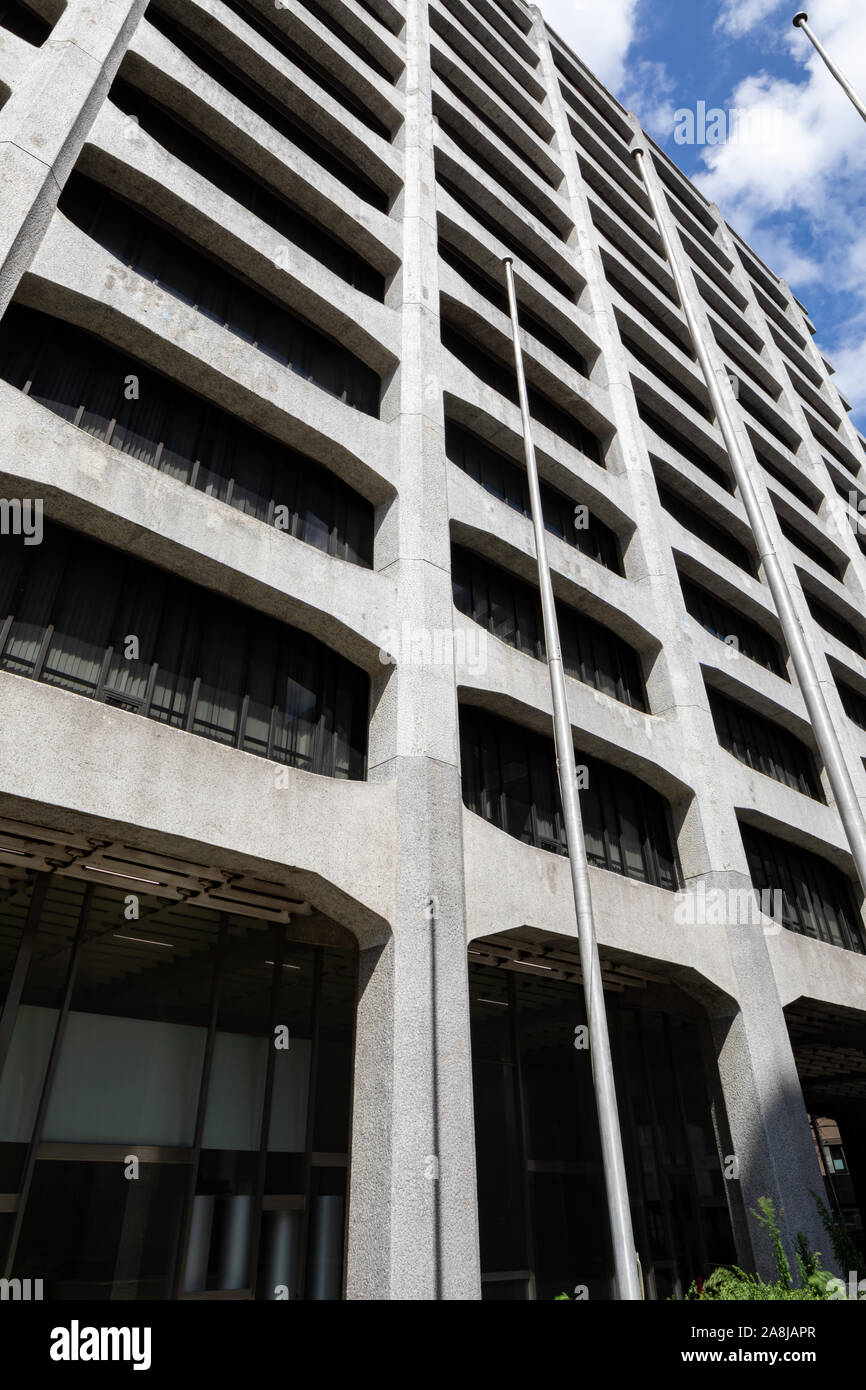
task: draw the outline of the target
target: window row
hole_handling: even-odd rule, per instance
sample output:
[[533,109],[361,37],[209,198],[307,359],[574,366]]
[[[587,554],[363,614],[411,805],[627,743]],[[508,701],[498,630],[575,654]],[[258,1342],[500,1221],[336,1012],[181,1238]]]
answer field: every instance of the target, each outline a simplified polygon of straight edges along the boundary
[[[500,567],[459,546],[452,546],[452,581],[455,606],[502,641],[539,660],[547,659],[540,599],[537,590]],[[632,647],[615,633],[572,607],[558,602],[557,614],[564,669],[567,674],[609,696],[642,711],[647,709],[639,657]]]
[[367,567],[372,566],[373,510],[368,502],[322,466],[256,430],[83,331],[44,314],[13,303],[0,323],[0,376],[49,409],[119,451],[330,554]]
[[656,483],[659,499],[663,508],[686,529],[740,568],[754,577],[757,573],[757,563],[752,553],[725,528],[710,521],[708,517],[691,505],[677,493],[656,479]]
[[[734,494],[734,485],[730,474],[712,460],[701,450],[658,415],[638,397],[636,402],[639,416],[642,422],[665,443],[683,458],[690,462],[725,491]],[[652,443],[648,440],[648,444],[652,448]]]
[[782,516],[777,517],[782,535],[804,555],[811,559],[813,563],[827,572],[841,582],[843,575],[841,567],[815,543],[803,534],[798,527],[789,522]]
[[[301,71],[332,97],[340,105],[383,139],[390,142],[391,133],[388,127],[352,92],[328,70],[307,53],[281,29],[267,19],[247,0],[223,0],[223,4],[240,18],[261,37],[283,54]],[[371,61],[362,50],[361,55],[365,61]]]
[[370,683],[365,673],[312,637],[139,560],[50,523],[38,548],[7,539],[0,591],[0,669],[61,688],[295,768],[339,778],[364,779]]
[[866,642],[860,632],[848,621],[808,591],[804,590],[806,602],[814,620],[823,630],[860,655],[866,657]]
[[575,300],[575,291],[542,260],[526,247],[524,243],[508,231],[501,221],[491,215],[474,199],[442,172],[438,160],[436,168],[438,185],[482,227],[571,303]]
[[797,737],[773,721],[714,689],[708,689],[709,703],[719,742],[729,753],[751,768],[819,801],[824,801],[811,750]]
[[122,263],[299,376],[352,407],[378,417],[381,383],[377,374],[351,352],[260,291],[248,285],[234,273],[98,183],[78,173],[71,174],[58,205],[61,211]]
[[194,132],[151,98],[119,78],[109,91],[110,100],[126,114],[134,117],[139,126],[169,153],[259,218],[281,236],[317,260],[353,287],[382,302],[384,298],[384,277],[351,248],[249,169],[242,166],[198,132]]
[[859,953],[864,953],[862,924],[850,879],[822,857],[750,826],[742,825],[741,832],[754,888],[759,892],[776,891],[781,894],[782,923],[785,927],[800,934]]
[[[553,741],[474,707],[461,707],[460,728],[463,799],[468,808],[511,835],[539,848],[563,854],[567,852]],[[587,770],[580,796],[586,851],[590,864],[673,891],[678,887],[679,875],[670,832],[668,808],[662,797],[635,777],[577,751],[576,762]]]
[[194,64],[234,97],[363,200],[383,212],[387,211],[390,199],[383,189],[365,174],[357,163],[344,151],[339,149],[257,84],[223,55],[202,41],[183,26],[151,6],[147,13],[148,20]]
[[490,160],[480,149],[477,142],[466,138],[445,113],[448,109],[445,103],[434,99],[434,109],[439,127],[461,152],[478,166],[489,179],[523,208],[528,214],[539,222],[558,240],[564,239],[562,231],[534,202],[512,178]]
[[[445,425],[445,443],[447,457],[484,488],[526,518],[532,515],[527,475],[524,469],[469,430],[446,418]],[[553,535],[578,549],[589,558],[620,575],[624,572],[619,542],[616,533],[584,506],[574,502],[549,484],[540,482],[540,491],[545,528]]]
[[[438,248],[441,259],[488,301],[506,315],[511,314],[504,279],[499,283],[482,271],[439,234]],[[570,342],[540,319],[521,303],[518,308],[521,327],[583,376],[588,376],[588,365],[586,359]]]
[[696,413],[711,422],[715,419],[714,411],[671,372],[665,369],[653,354],[642,348],[629,333],[620,327],[620,337],[624,347],[657,381],[663,384],[674,394],[683,401]]
[[787,679],[785,656],[778,642],[759,625],[680,572],[679,579],[687,612],[703,627],[713,635],[730,646],[733,651],[754,661],[778,676]]
[[[481,347],[442,318],[440,333],[443,346],[455,356],[479,379],[515,404],[519,401],[515,368]],[[527,387],[529,407],[533,419],[600,466],[604,467],[599,441],[589,428],[555,404],[543,393],[532,387]]]

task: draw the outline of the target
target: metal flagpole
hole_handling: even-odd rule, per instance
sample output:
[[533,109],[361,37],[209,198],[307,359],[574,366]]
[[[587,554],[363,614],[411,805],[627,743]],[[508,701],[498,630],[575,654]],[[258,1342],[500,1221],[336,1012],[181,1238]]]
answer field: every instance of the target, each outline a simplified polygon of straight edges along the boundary
[[512,257],[504,258],[532,515],[554,717],[555,747],[578,930],[579,948],[589,1030],[590,1056],[600,1130],[603,1164],[619,1300],[637,1300],[641,1298],[618,1114],[600,966],[593,916],[588,868],[579,803],[573,741],[567,703],[558,627],[548,560],[542,508],[520,341]]
[[862,118],[866,121],[866,105],[858,96],[853,87],[812,31],[807,22],[808,16],[805,11],[800,11],[793,17],[793,26],[803,30],[831,73],[846,93]]
[[636,144],[631,151],[639,168],[693,344],[721,431],[737,486],[748,517],[774,603],[799,682],[819,750],[823,761],[861,884],[866,890],[866,824],[806,640],[793,603],[730,411],[714,369],[713,362],[697,316],[683,266],[674,241],[657,172],[645,149]]

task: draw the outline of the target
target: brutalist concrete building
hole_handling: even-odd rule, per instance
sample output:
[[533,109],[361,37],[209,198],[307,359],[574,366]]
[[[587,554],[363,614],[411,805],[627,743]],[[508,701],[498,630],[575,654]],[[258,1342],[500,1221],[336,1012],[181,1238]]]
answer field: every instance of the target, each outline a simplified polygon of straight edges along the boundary
[[[561,815],[503,262],[513,256],[534,435],[561,631],[637,1252],[647,1298],[679,1296],[722,1261],[767,1266],[756,1202],[771,1197],[789,1240],[799,1230],[828,1252],[812,1192],[823,1183],[809,1115],[836,1121],[861,1205],[866,1188],[866,981],[861,886],[633,150],[641,129],[529,6],[493,0],[0,0],[0,407],[4,424],[0,489],[0,1273],[60,1299],[549,1299],[564,1291],[610,1299],[611,1263],[572,895]],[[659,150],[644,139],[715,373],[726,396],[857,796],[866,801],[865,451],[804,308]]]

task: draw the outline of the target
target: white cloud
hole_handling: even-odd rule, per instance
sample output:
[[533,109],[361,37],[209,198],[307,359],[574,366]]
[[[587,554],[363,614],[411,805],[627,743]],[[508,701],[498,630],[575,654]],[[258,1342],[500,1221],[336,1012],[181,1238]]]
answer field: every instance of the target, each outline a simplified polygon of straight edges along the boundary
[[638,113],[645,129],[660,140],[664,140],[670,133],[674,123],[675,113],[672,95],[675,89],[675,82],[668,72],[664,63],[646,60],[630,64],[625,74],[623,88],[618,95],[626,107]]
[[624,79],[626,55],[635,35],[638,0],[579,0],[541,0],[540,8],[547,22],[590,70],[608,87],[616,90]]
[[722,0],[722,7],[716,22],[717,28],[735,37],[739,37],[747,33],[758,24],[775,11],[783,7],[785,0]]
[[[737,142],[709,146],[701,152],[706,171],[695,180],[709,198],[718,203],[727,219],[795,289],[822,286],[847,293],[848,325],[827,346],[829,358],[838,361],[840,383],[854,403],[864,404],[863,374],[866,358],[866,242],[862,230],[866,217],[866,141],[863,122],[804,35],[792,27],[787,15],[783,47],[802,69],[800,80],[774,76],[762,68],[743,79],[731,94],[729,105],[746,113],[745,137]],[[866,7],[861,0],[810,0],[809,23],[859,91],[866,91]],[[768,58],[773,51],[772,26],[759,24],[780,6],[767,0],[725,0],[719,18],[730,34],[755,29],[755,39],[768,35],[763,50]]]
[[836,384],[852,405],[854,410],[862,415],[866,408],[866,329],[862,329],[859,336],[849,333],[844,335],[830,351],[832,355],[831,359],[836,369]]

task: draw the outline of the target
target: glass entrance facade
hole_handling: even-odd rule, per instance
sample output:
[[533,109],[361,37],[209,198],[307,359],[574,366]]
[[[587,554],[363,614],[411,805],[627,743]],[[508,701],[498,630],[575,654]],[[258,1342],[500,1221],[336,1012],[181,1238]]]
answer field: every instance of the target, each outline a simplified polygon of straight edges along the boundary
[[0,1210],[0,1258],[7,1277],[42,1279],[46,1299],[168,1299],[175,1298],[336,1299],[341,1298],[356,968],[355,949],[294,942],[290,926],[149,895],[143,867],[142,883],[119,887],[52,874],[13,888],[0,908]]
[[[472,961],[470,956],[473,1070],[483,1298],[494,1300],[549,1300],[564,1292],[573,1298],[608,1299],[614,1296],[604,1181],[588,1050],[582,1046],[585,1017],[582,986],[565,979],[543,978],[543,966],[522,971]],[[700,1019],[658,1008],[638,1007],[628,996],[644,995],[644,990],[629,989],[606,997],[634,1230],[647,1299],[682,1297],[691,1281],[736,1258],[711,1116],[711,1105],[702,1059]]]

